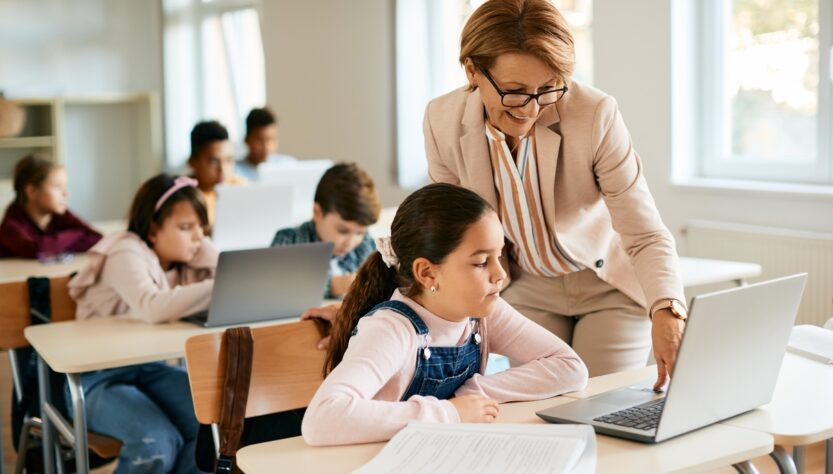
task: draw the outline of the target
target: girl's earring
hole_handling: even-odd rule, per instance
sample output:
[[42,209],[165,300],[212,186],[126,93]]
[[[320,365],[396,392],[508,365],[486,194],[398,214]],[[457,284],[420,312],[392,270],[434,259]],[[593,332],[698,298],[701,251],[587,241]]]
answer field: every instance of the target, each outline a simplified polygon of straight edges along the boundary
[[437,289],[437,287],[433,285],[430,288],[430,292],[432,293],[436,293]]

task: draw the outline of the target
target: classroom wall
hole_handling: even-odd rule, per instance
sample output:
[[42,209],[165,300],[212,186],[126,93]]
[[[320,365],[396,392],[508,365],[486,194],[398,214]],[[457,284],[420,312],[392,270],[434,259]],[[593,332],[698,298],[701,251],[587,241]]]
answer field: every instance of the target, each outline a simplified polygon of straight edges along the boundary
[[394,32],[394,2],[387,0],[304,0],[269,0],[262,3],[262,17],[267,83],[267,101],[280,117],[281,151],[304,159],[329,158],[338,161],[355,161],[373,176],[385,206],[396,205],[408,194],[396,184],[395,173]]
[[672,146],[672,95],[682,78],[672,82],[672,30],[671,26],[672,6],[682,8],[687,0],[644,0],[637,2],[623,2],[619,0],[594,0],[594,71],[595,85],[616,98],[642,160],[649,184],[666,224],[679,238],[681,229],[690,219],[702,219],[753,225],[833,233],[833,196],[818,196],[756,191],[694,189],[672,185],[671,180]]
[[159,0],[3,0],[0,4],[0,88],[16,95],[80,95],[151,90],[162,91],[161,34],[161,13]]
[[[150,91],[162,94],[162,33],[161,2],[156,0],[4,0],[0,2],[0,89],[12,97],[83,97]],[[157,173],[158,163],[136,163],[150,144],[137,143],[136,136],[149,125],[136,123],[132,109],[122,105],[74,106],[66,108],[62,158],[70,170],[70,207],[85,218],[93,220],[123,219],[136,185],[150,172]],[[10,170],[12,164],[5,162],[3,169]]]

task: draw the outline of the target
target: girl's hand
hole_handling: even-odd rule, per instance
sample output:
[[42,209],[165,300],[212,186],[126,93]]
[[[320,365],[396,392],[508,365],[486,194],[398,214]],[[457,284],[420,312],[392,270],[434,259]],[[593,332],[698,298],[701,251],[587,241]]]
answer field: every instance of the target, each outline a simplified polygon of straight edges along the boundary
[[[331,324],[334,320],[341,305],[341,303],[336,303],[330,305],[308,309],[301,315],[300,320],[306,320],[316,318],[327,322]],[[317,348],[320,350],[326,350],[329,344],[330,336],[328,335],[319,341]]]
[[461,422],[466,423],[493,423],[499,412],[498,403],[494,400],[478,395],[465,395],[448,400],[453,404],[459,415]]

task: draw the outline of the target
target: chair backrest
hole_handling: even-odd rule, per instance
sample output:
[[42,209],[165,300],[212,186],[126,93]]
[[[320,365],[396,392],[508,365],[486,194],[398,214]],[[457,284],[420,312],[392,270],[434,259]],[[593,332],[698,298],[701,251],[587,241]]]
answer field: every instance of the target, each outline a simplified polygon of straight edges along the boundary
[[[31,324],[28,283],[24,280],[0,284],[0,337],[0,350],[21,348],[30,346],[24,336],[24,329]],[[68,283],[71,278],[70,276],[50,277],[50,297],[52,321],[63,321],[75,319],[76,303],[68,294]]]
[[[310,320],[252,329],[253,348],[251,381],[246,409],[246,418],[300,408],[307,406],[324,378],[322,374],[326,352],[317,349],[317,343],[322,336],[316,324]],[[210,424],[219,422],[227,353],[222,332],[193,336],[187,340],[185,349],[188,374],[196,416],[201,423]]]

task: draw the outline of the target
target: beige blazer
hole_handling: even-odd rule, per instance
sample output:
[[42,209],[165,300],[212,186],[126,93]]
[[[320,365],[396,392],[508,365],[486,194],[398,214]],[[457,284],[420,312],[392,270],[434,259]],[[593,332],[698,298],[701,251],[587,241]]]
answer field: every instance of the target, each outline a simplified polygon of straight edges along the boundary
[[[641,163],[613,98],[595,88],[571,81],[568,93],[558,102],[544,111],[535,124],[542,201],[546,222],[569,257],[597,273],[599,277],[647,308],[664,297],[685,301],[673,236],[663,224],[641,170]],[[475,191],[497,209],[498,204],[484,122],[484,110],[479,91],[460,89],[432,100],[425,111],[424,132],[429,175],[432,181],[457,184]]]

